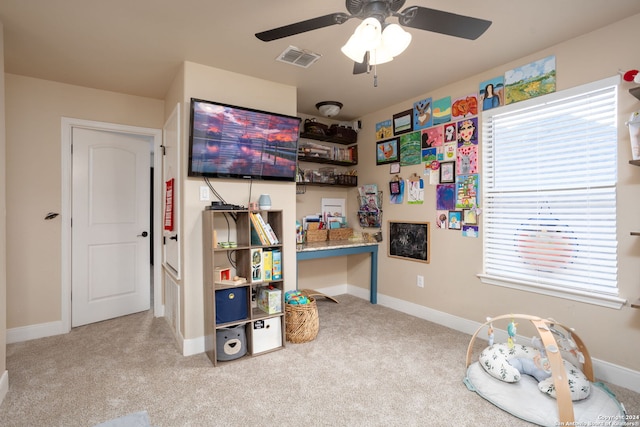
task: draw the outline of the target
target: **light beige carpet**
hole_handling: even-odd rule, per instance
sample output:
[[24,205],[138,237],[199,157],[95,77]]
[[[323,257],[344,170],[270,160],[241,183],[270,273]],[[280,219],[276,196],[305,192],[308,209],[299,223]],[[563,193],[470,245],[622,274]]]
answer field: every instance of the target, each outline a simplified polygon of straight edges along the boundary
[[[152,426],[246,426],[251,425],[310,426],[524,426],[529,425],[494,406],[463,386],[465,355],[470,336],[348,295],[342,295],[339,304],[319,298],[320,332],[314,341],[302,344],[288,344],[284,350],[214,368],[204,354],[184,357],[179,353],[166,321],[147,312],[77,328],[66,335],[7,345],[7,362],[9,374],[9,392],[0,408],[0,426],[91,426],[132,413],[147,411]],[[630,414],[640,414],[640,395],[618,387],[610,386]]]

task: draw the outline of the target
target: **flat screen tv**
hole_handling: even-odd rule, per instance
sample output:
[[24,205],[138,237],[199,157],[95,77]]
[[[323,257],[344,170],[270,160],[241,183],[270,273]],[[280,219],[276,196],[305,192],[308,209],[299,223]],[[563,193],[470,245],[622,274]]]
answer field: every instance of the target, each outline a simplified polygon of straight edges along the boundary
[[191,109],[188,175],[217,178],[256,179],[286,181],[295,181],[297,168],[297,150],[301,118],[191,98]]

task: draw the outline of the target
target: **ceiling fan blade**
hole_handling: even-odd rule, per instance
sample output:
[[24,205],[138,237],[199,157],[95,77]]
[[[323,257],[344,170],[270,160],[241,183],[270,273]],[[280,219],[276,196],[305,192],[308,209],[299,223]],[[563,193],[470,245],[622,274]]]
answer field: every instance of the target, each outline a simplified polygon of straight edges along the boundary
[[261,40],[267,42],[306,32],[346,22],[346,21],[352,17],[344,13],[335,13],[287,25],[255,34],[256,37]]
[[354,62],[353,74],[355,75],[360,74],[367,73],[369,70],[369,53],[367,50],[364,57],[362,62],[358,63],[359,62]]
[[411,6],[402,11],[399,18],[399,23],[404,26],[472,40],[476,39],[488,29],[492,22],[487,20],[465,16],[443,11],[417,6]]

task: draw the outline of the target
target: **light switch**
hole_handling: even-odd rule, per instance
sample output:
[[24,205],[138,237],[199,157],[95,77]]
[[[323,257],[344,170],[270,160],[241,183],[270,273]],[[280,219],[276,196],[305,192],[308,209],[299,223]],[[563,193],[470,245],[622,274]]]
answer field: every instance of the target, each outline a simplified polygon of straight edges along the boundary
[[206,186],[200,186],[200,201],[209,201],[210,199],[210,195],[209,188]]

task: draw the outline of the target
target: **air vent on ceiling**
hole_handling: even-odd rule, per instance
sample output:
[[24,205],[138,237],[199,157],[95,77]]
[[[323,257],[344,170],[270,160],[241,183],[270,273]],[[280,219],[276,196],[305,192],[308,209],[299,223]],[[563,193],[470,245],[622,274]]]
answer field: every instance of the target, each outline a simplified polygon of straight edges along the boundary
[[307,68],[317,61],[322,55],[315,53],[302,49],[292,46],[290,46],[281,53],[277,59],[278,61],[287,63],[298,66],[303,68]]

